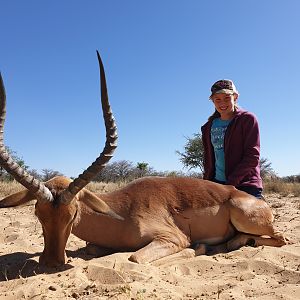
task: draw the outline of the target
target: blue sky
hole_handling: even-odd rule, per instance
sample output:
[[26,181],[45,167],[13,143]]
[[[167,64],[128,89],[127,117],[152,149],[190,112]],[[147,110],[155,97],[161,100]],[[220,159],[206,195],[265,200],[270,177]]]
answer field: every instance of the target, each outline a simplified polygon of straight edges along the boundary
[[5,131],[5,143],[22,157],[30,168],[40,170],[44,168],[57,170],[68,176],[78,176],[102,151],[105,136],[99,98],[99,80],[96,49],[100,51],[105,67],[110,101],[118,125],[119,141],[114,160],[126,160],[134,162],[146,162],[155,169],[161,171],[181,170],[182,166],[175,151],[182,151],[186,137],[198,132],[213,110],[213,105],[208,99],[210,87],[216,80],[224,78],[233,79],[240,93],[239,106],[256,114],[259,120],[261,135],[261,156],[268,158],[277,174],[281,176],[300,174],[299,139],[300,124],[299,120],[300,102],[298,89],[300,85],[300,41],[299,37],[300,19],[300,0],[254,0],[250,1],[230,0],[225,1],[175,0],[89,0],[39,1],[35,0],[19,1],[1,1],[0,18],[1,37],[0,54],[0,69],[5,83],[7,96],[7,115]]

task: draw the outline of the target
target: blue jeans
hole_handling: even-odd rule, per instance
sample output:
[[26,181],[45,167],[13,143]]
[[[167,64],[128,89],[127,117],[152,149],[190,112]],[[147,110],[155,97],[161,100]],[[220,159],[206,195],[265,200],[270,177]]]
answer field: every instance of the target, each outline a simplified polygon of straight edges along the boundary
[[238,189],[242,191],[246,192],[251,195],[259,199],[263,199],[262,192],[262,188],[253,187],[247,186],[243,186],[239,187],[235,187]]

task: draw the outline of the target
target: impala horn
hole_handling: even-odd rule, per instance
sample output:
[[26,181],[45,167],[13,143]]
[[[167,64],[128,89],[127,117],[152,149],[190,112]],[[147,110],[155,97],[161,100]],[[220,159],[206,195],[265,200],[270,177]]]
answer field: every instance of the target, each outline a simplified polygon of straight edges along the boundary
[[0,164],[7,172],[13,176],[13,178],[29,190],[33,194],[34,194],[37,200],[44,201],[50,201],[50,202],[54,200],[53,196],[49,189],[41,182],[35,178],[25,171],[22,167],[18,165],[7,151],[4,144],[4,140],[3,136],[4,132],[4,126],[6,111],[6,96],[4,84],[2,79],[1,72],[0,75]]
[[105,73],[102,61],[98,51],[97,50],[97,55],[99,64],[100,72],[101,94],[101,100],[104,120],[105,124],[106,132],[106,142],[103,151],[95,161],[81,174],[72,182],[70,184],[66,190],[64,190],[60,197],[60,201],[65,204],[67,204],[71,202],[79,191],[83,189],[89,182],[93,180],[98,173],[105,167],[108,162],[112,157],[114,151],[117,146],[117,128],[110,106],[108,97]]

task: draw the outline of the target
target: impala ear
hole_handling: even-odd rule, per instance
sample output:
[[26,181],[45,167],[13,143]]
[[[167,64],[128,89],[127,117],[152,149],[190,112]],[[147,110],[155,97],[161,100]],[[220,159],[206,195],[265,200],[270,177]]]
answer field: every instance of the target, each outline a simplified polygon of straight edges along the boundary
[[79,202],[80,201],[84,203],[93,210],[101,214],[109,216],[115,219],[122,220],[124,220],[124,218],[120,216],[116,213],[102,200],[95,195],[95,194],[84,188],[83,188],[78,195]]
[[18,206],[26,203],[34,199],[36,199],[34,195],[32,194],[26,189],[8,196],[6,197],[0,201],[0,208],[11,207]]

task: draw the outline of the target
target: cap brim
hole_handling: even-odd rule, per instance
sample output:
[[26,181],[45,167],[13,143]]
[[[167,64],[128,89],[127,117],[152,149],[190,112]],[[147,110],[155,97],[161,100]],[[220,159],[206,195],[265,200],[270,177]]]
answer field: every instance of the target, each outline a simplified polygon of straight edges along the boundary
[[218,94],[227,94],[232,95],[236,93],[232,90],[228,89],[222,89],[220,90],[219,90],[215,92],[210,95],[210,99],[213,95]]

